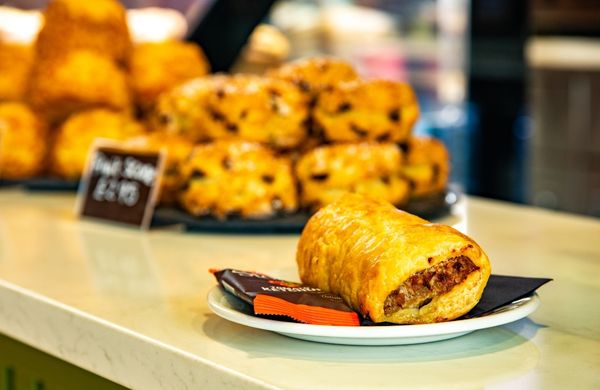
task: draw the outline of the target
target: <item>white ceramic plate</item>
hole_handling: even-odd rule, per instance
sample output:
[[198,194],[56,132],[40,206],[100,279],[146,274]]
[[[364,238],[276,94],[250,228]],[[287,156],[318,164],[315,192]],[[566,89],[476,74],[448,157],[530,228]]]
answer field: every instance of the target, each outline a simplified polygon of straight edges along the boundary
[[409,325],[372,326],[356,327],[313,325],[267,319],[254,316],[250,313],[250,306],[222,290],[218,285],[209,290],[208,299],[209,306],[214,313],[227,320],[250,327],[276,332],[290,337],[323,343],[353,345],[393,345],[416,344],[436,341],[458,337],[476,330],[494,327],[516,321],[527,316],[536,310],[540,303],[539,297],[535,294],[517,301],[498,309],[492,313],[478,318],[458,320],[433,324]]

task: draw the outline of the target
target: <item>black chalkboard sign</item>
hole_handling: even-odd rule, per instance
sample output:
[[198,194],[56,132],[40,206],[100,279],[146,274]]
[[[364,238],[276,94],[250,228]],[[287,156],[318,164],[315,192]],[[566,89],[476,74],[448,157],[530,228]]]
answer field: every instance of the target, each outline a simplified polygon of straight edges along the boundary
[[163,168],[163,158],[162,153],[136,150],[121,148],[114,144],[106,145],[96,144],[91,150],[79,195],[79,214],[83,217],[91,217],[114,222],[148,228],[156,202]]

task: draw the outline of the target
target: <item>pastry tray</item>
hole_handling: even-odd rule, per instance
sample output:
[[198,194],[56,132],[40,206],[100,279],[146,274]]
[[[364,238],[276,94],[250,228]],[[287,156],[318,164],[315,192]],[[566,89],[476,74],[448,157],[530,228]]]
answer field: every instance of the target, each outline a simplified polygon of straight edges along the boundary
[[47,178],[41,177],[39,178],[34,178],[22,181],[22,185],[26,190],[31,191],[54,191],[75,192],[79,189],[79,180],[66,180],[57,178],[53,178],[49,177]]
[[[255,234],[264,234],[275,233],[286,234],[300,232],[312,214],[308,212],[300,212],[292,214],[280,215],[266,219],[260,219],[252,220],[235,217],[223,220],[212,217],[195,217],[180,209],[174,208],[160,207],[155,210],[152,226],[160,226],[178,224],[183,226],[186,231],[200,232]],[[401,209],[429,220],[434,220],[448,215],[452,207],[459,200],[459,191],[450,187],[446,191],[426,197],[411,199],[407,205]]]
[[71,181],[58,178],[46,177],[41,177],[37,178],[33,178],[18,180],[12,180],[0,179],[0,187],[12,187],[17,186],[23,188],[28,191],[53,192],[53,191],[70,192],[77,192],[79,185],[79,180],[71,180]]
[[19,186],[23,183],[22,182],[21,180],[16,180],[0,179],[0,187],[8,187]]

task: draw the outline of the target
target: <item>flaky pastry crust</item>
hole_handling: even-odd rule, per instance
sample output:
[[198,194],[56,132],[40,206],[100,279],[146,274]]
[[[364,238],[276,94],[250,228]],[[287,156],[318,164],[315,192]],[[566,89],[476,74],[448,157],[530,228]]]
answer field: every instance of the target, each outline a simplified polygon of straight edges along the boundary
[[[297,264],[302,282],[338,294],[356,311],[375,322],[389,322],[403,324],[431,323],[455,319],[469,312],[478,302],[491,272],[488,257],[475,241],[449,226],[432,223],[397,209],[388,203],[356,195],[345,195],[336,202],[318,211],[308,222],[299,241],[297,253]],[[456,284],[448,291],[431,297],[417,307],[397,308],[392,313],[386,305],[400,287],[427,271],[440,268],[445,262],[457,258],[466,258],[473,264],[473,268],[460,283]]]

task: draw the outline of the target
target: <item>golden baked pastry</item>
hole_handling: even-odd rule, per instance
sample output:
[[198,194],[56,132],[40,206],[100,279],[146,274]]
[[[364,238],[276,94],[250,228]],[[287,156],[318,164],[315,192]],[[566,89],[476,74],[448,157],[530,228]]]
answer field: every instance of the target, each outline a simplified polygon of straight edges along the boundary
[[[358,79],[359,77],[352,65],[343,60],[332,57],[311,57],[290,62],[271,70],[267,73],[269,77],[278,78],[292,82],[297,85],[307,98],[307,104],[312,108],[316,101],[318,94],[325,90],[330,90],[336,87],[339,83]],[[321,130],[313,126],[314,121],[311,115],[307,124],[308,137],[307,142],[303,142],[301,146],[302,151],[306,152],[323,143],[323,135]]]
[[150,151],[158,151],[163,150],[165,155],[165,168],[161,179],[160,186],[159,203],[169,205],[176,203],[177,193],[182,184],[182,180],[179,168],[192,151],[194,144],[187,139],[179,136],[155,132],[149,134],[128,139],[126,144],[132,148]]
[[103,109],[94,109],[75,114],[63,123],[57,130],[50,155],[51,172],[60,177],[73,180],[79,178],[84,170],[90,148],[97,138],[117,140],[125,140],[132,137],[144,134],[145,130],[141,125],[126,115]]
[[306,136],[306,130],[304,123],[308,115],[308,110],[304,102],[304,98],[298,88],[289,82],[248,75],[232,76],[223,90],[219,90],[208,96],[207,106],[211,119],[207,124],[206,130],[209,139],[236,138],[258,142],[279,149],[289,149],[298,146]]
[[70,0],[51,0],[44,12],[44,24],[38,35],[36,45],[36,52],[38,59],[44,61],[54,56],[61,56],[71,51],[83,49],[91,50],[101,54],[122,65],[127,63],[131,49],[131,42],[125,9],[118,0],[96,0],[92,1]]
[[399,146],[405,151],[406,158],[406,162],[402,169],[402,171],[409,181],[411,188],[411,196],[417,197],[439,192],[444,190],[447,185],[449,173],[449,155],[447,150],[442,142],[434,138],[418,136],[413,136]]
[[289,62],[277,68],[271,70],[266,74],[270,77],[278,78],[293,82],[304,92],[308,94],[311,98],[316,96],[321,91],[333,88],[341,82],[355,80],[359,77],[352,65],[343,60],[331,57],[312,57]]
[[469,312],[479,301],[491,272],[488,257],[475,241],[449,226],[431,223],[418,217],[399,210],[388,203],[357,195],[346,195],[334,203],[320,210],[308,221],[298,244],[297,261],[300,277],[303,283],[340,295],[348,305],[365,317],[375,322],[389,322],[401,324],[413,324],[439,322],[455,319]]
[[408,183],[402,175],[402,152],[395,144],[389,143],[382,144],[365,142],[354,144],[338,144],[321,146],[303,155],[296,164],[296,173],[299,183],[301,204],[306,207],[317,208],[332,202],[345,193],[356,193],[369,194],[374,197],[382,199],[397,205],[402,205],[407,201],[409,193]]
[[419,114],[418,104],[414,93],[411,87],[405,83],[382,80],[356,80],[338,84],[333,89],[321,91],[313,112],[314,125],[324,133],[325,138],[331,141],[344,142],[375,140],[381,142],[401,142],[407,139]]
[[125,111],[130,110],[130,101],[128,88],[124,72],[119,69],[110,59],[93,51],[86,50],[70,51],[65,56],[55,56],[48,60],[36,62],[33,68],[28,91],[28,99],[33,108],[50,122],[54,124],[63,120],[70,114],[80,110],[98,107],[103,107]]
[[157,131],[184,136],[194,142],[209,140],[205,129],[207,122],[211,120],[210,114],[206,109],[208,96],[224,89],[229,77],[221,74],[216,74],[208,76],[196,78],[183,83],[160,95],[157,102],[155,112],[151,119],[152,127]]
[[233,65],[232,70],[241,69],[248,73],[260,74],[271,67],[281,64],[284,59],[288,57],[290,50],[290,40],[279,28],[271,24],[265,23],[259,23],[254,29],[248,38],[246,44],[242,49],[236,63]]
[[46,127],[25,104],[13,103],[0,103],[0,178],[13,180],[29,178],[38,175],[43,168],[46,150]]
[[277,149],[289,149],[298,146],[306,137],[305,121],[309,112],[303,96],[297,87],[286,81],[247,75],[220,76],[193,80],[178,87],[160,99],[158,106],[158,121],[170,131],[189,135],[194,140],[240,139],[259,142]]
[[209,70],[209,65],[201,48],[194,43],[188,43],[177,41],[166,41],[162,42],[145,43],[135,46],[131,58],[129,70],[130,83],[136,103],[145,111],[151,109],[160,94],[187,80],[207,74]]
[[33,59],[33,51],[31,46],[25,45],[4,43],[0,42],[0,101],[18,101],[22,100],[25,94],[26,87]]
[[296,190],[290,160],[277,156],[267,148],[258,143],[223,140],[195,147],[189,159],[182,164],[181,171],[185,183],[180,192],[179,201],[183,209],[196,216],[211,214],[219,218],[226,218],[230,216],[240,216],[244,218],[266,218],[282,212],[287,213],[295,211],[297,207]]

